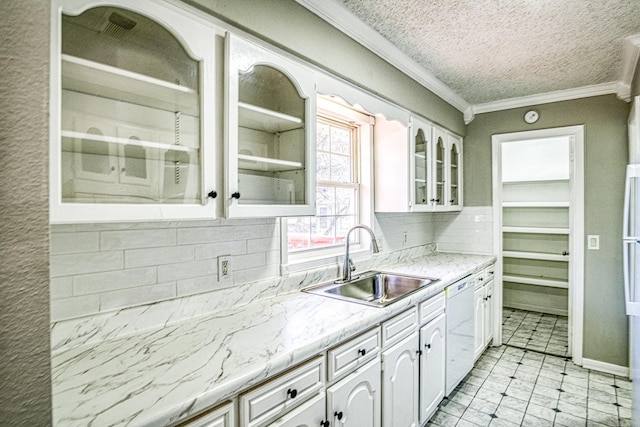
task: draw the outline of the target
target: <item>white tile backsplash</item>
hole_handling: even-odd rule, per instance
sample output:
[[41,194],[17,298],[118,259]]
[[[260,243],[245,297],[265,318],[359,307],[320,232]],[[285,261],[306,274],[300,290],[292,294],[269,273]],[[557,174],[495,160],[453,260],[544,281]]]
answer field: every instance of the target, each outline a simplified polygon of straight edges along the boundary
[[[238,288],[247,293],[246,283],[261,281],[256,286],[265,288],[251,290],[261,295],[296,288],[296,284],[278,283],[276,291],[265,279],[278,278],[280,274],[280,224],[277,219],[259,218],[255,219],[221,219],[208,221],[58,225],[51,226],[51,314],[53,322],[173,299],[209,293],[217,294],[224,289]],[[492,252],[492,207],[465,207],[461,213],[444,213],[376,214],[374,229],[385,253],[436,243],[439,250],[488,254]],[[221,255],[232,255],[232,280],[221,284],[217,279],[217,257]]]
[[464,207],[461,212],[445,213],[439,213],[435,215],[434,228],[434,238],[438,245],[438,250],[443,251],[468,253],[493,254],[493,222],[492,224],[493,213],[491,205],[481,207]]

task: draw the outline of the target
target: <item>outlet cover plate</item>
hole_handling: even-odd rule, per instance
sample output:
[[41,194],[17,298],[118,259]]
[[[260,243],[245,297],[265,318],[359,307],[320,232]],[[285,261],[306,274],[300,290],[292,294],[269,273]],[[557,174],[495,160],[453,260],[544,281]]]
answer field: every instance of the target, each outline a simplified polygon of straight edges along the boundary
[[232,278],[232,272],[231,255],[225,255],[223,256],[218,256],[217,260],[218,262],[218,282],[230,282]]

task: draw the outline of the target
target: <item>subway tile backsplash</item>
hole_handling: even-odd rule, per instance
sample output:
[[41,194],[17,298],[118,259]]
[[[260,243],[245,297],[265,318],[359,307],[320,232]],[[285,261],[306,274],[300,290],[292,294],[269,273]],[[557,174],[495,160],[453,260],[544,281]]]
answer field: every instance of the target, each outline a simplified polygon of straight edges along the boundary
[[[280,222],[276,219],[220,219],[209,221],[58,225],[51,225],[51,316],[53,322],[216,291],[278,276],[280,271]],[[492,253],[491,207],[469,207],[458,213],[376,214],[374,227],[377,237],[382,244],[382,252],[390,252],[437,242],[439,250],[463,252]],[[217,276],[217,256],[232,255],[232,280],[220,283]]]

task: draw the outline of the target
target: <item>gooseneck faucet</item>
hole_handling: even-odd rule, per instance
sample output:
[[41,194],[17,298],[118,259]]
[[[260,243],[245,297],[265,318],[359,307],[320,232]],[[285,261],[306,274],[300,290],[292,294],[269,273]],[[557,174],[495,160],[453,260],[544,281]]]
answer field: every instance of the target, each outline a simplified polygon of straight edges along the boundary
[[339,282],[347,282],[351,280],[351,275],[352,271],[355,271],[355,266],[350,258],[349,254],[350,240],[350,235],[353,230],[357,229],[361,229],[365,230],[370,234],[371,238],[371,245],[373,253],[378,253],[379,250],[374,233],[372,229],[365,225],[354,225],[347,233],[345,240],[345,254],[343,266],[343,273],[342,278]]

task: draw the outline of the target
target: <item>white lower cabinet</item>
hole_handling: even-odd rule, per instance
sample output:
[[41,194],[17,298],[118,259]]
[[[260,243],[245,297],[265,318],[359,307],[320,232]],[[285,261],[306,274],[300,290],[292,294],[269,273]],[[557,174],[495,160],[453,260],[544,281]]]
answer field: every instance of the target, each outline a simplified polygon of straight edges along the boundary
[[327,389],[327,414],[332,426],[371,427],[380,427],[381,411],[381,393],[380,358],[376,358]]
[[480,356],[484,350],[485,346],[485,316],[486,294],[486,287],[483,285],[476,285],[474,293],[474,360]]
[[445,313],[441,312],[437,317],[425,325],[421,327],[420,332],[420,402],[419,406],[420,410],[419,422],[421,426],[435,413],[439,404],[444,397],[445,389],[445,362],[446,358],[445,349],[446,325]]
[[382,353],[382,427],[413,427],[418,426],[419,380],[419,340],[418,333],[414,331],[411,335]]
[[313,396],[314,397],[325,388],[325,361],[324,356],[319,356],[253,389],[241,394],[239,399],[240,419],[240,425],[248,427],[262,427],[280,417],[284,416]]
[[323,389],[317,396],[304,404],[291,411],[284,416],[268,425],[271,427],[308,427],[329,426],[325,416],[326,408],[326,397]]
[[474,359],[477,360],[490,343],[493,338],[493,323],[494,313],[493,296],[494,282],[493,280],[494,268],[493,264],[482,272],[476,273],[474,297]]
[[[371,329],[333,347],[313,358],[253,388],[238,394],[238,427],[418,427],[424,425],[435,412],[445,393],[445,350],[446,324],[444,291]],[[185,427],[235,427],[234,404],[231,402],[186,422]],[[482,315],[492,316],[485,310]]]
[[494,317],[493,298],[494,281],[493,280],[486,283],[485,288],[486,288],[484,322],[485,329],[484,333],[484,337],[485,347],[487,347],[493,338],[493,321]]

